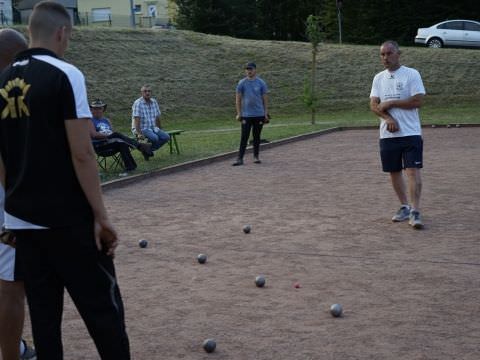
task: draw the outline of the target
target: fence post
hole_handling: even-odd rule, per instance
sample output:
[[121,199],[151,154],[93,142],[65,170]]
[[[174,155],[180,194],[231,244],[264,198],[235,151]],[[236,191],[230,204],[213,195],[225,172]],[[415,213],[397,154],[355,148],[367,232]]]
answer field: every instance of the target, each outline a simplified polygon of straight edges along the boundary
[[136,26],[135,21],[135,10],[133,0],[130,0],[131,21],[131,25],[134,30]]

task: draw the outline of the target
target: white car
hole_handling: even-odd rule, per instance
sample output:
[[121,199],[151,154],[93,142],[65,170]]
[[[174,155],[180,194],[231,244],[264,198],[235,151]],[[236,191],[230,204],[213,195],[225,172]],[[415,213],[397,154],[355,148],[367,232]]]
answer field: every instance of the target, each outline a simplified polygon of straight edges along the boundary
[[480,22],[469,20],[450,20],[439,23],[428,28],[418,28],[414,43],[425,45],[432,48],[440,48],[446,46],[469,47],[480,47]]

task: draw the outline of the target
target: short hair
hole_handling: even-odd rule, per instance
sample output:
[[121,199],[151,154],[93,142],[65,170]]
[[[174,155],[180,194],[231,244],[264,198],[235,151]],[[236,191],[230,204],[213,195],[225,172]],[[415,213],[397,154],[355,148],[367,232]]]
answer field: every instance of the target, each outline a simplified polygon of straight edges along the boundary
[[9,28],[0,29],[0,71],[13,61],[16,54],[28,48],[27,42],[24,36],[19,32],[13,29]]
[[151,86],[149,84],[145,84],[141,87],[141,91],[148,90],[146,89],[151,90]]
[[41,1],[35,5],[29,19],[29,27],[31,36],[33,41],[38,40],[45,40],[51,37],[58,28],[65,27],[70,28],[72,27],[72,23],[70,15],[63,5],[60,4],[53,1]]
[[396,52],[400,53],[400,50],[399,45],[396,41],[392,40],[388,40],[383,43],[382,43],[381,47],[386,46],[384,45],[389,45],[393,47],[394,48]]

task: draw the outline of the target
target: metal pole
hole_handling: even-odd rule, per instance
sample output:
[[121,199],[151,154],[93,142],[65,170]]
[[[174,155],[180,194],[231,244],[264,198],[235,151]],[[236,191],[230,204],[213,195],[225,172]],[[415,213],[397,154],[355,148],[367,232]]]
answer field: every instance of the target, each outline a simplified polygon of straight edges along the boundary
[[342,25],[341,12],[341,8],[339,5],[337,13],[338,14],[338,18],[339,34],[339,44],[342,44]]
[[132,28],[134,28],[136,27],[135,22],[135,14],[134,1],[132,0],[130,0],[131,20],[131,24]]

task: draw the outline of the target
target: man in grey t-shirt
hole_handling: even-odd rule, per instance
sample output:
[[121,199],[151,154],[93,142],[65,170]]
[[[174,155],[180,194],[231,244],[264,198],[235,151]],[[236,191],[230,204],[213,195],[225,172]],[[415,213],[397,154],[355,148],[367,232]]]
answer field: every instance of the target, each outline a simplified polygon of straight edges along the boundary
[[240,80],[236,88],[236,119],[241,122],[242,126],[240,147],[238,157],[233,166],[243,165],[243,160],[251,128],[253,135],[254,159],[254,163],[258,164],[261,163],[259,157],[260,137],[264,122],[269,123],[268,108],[268,88],[266,84],[261,78],[256,75],[256,63],[250,62],[245,65],[246,77]]

